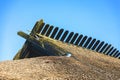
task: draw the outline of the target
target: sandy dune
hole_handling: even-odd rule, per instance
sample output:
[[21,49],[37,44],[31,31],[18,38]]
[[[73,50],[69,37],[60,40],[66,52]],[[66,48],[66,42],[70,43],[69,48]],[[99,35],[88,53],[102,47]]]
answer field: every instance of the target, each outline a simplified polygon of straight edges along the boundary
[[48,56],[33,58],[10,61],[8,61],[0,62],[0,80],[120,80],[120,59],[110,57],[103,54],[95,53],[97,52],[92,51],[79,47],[73,45],[65,44],[61,42],[57,41],[59,42],[55,42],[56,44],[70,52],[72,55],[71,57],[57,56]]

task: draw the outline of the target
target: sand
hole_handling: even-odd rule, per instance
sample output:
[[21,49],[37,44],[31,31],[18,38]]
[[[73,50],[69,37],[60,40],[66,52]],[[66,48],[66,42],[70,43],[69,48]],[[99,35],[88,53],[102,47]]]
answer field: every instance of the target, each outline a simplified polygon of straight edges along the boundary
[[12,60],[8,61],[0,62],[0,80],[120,80],[120,59],[115,58],[99,53],[89,50],[79,47],[72,45],[66,44],[61,42],[57,42],[57,46],[58,45],[71,53],[72,55],[71,57],[59,56],[44,56],[33,58],[29,58],[18,60]]

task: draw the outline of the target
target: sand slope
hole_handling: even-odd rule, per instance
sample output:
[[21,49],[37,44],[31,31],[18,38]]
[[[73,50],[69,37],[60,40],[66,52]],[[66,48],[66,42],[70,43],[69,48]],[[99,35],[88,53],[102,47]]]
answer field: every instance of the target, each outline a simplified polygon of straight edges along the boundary
[[72,45],[64,44],[60,42],[59,41],[59,45],[57,41],[57,45],[65,49],[71,53],[72,53],[72,57],[55,56],[45,57],[41,57],[25,59],[18,60],[12,61],[8,61],[0,62],[0,80],[120,80],[120,59],[114,58],[101,54],[79,47],[77,47]]

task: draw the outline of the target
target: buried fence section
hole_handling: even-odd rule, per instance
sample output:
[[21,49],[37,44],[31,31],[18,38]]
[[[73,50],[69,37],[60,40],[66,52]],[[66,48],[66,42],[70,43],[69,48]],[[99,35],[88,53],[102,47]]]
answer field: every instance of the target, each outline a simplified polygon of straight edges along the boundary
[[116,48],[112,55],[113,57],[114,55],[117,51],[117,48]]
[[49,36],[52,31],[54,27],[52,26],[51,25],[45,35],[48,37],[49,37]]
[[[37,33],[41,33],[39,34],[44,35],[46,36],[57,40],[64,41],[67,43],[69,43],[84,47],[95,51],[97,52],[104,53],[104,54],[116,57],[118,57],[120,54],[119,50],[115,49],[117,48],[113,49],[115,48],[110,44],[103,42],[105,41],[100,42],[100,40],[92,39],[92,37],[84,36],[82,34],[80,35],[77,33],[73,34],[75,33],[73,32],[68,33],[70,32],[68,30],[64,31],[64,29],[60,29],[60,31],[58,27],[53,28],[55,27],[54,26],[50,26],[49,24],[44,25],[46,24],[41,21],[41,23],[39,22],[36,23],[31,33],[32,34],[36,32]],[[35,27],[38,26],[40,27]],[[67,34],[69,33],[69,35]]]
[[97,52],[99,52],[99,51],[104,44],[104,41],[102,41],[98,46],[96,49]]
[[58,33],[55,38],[57,40],[59,40],[64,30],[65,29],[60,29]]
[[[116,58],[120,59],[120,55]],[[119,52],[119,54],[120,54],[120,53]]]
[[92,38],[93,37],[89,37],[83,47],[85,47],[86,48],[90,42]]
[[79,36],[76,41],[75,44],[76,45],[78,45],[81,40],[83,36],[82,34],[80,35]]
[[93,44],[92,50],[96,50],[95,49],[98,45],[100,42],[100,40],[97,40],[94,45]]
[[110,52],[114,49],[113,45],[108,51],[106,54],[106,55],[110,55]]
[[83,45],[87,38],[87,36],[84,36],[82,40],[79,45],[79,46],[83,46]]
[[113,55],[113,57],[117,57],[116,56],[119,51],[118,49]]
[[78,35],[78,33],[76,33],[73,37],[71,41],[70,42],[72,45],[74,43]]
[[[45,22],[44,24],[42,20],[37,22],[36,23],[32,30],[30,34],[31,36],[35,36],[37,32],[38,33],[40,33],[38,34],[44,35],[53,39],[59,40],[64,42],[69,43],[83,47],[89,49],[93,50],[97,52],[103,53],[107,55],[114,56],[112,57],[120,58],[120,54],[119,50],[118,50],[115,48],[110,44],[103,42],[105,41],[100,42],[100,40],[92,39],[92,37],[84,36],[81,34],[80,35],[77,33],[67,31],[69,30],[60,29],[57,27],[55,27],[51,25],[51,26],[48,24],[45,25]],[[25,44],[25,49],[27,49],[27,50],[23,50],[22,48],[23,55],[21,57],[25,56],[26,53],[30,53],[28,52],[28,48],[29,50],[30,48],[28,45],[28,40],[27,43],[27,47]],[[30,42],[29,44],[31,44]]]
[[55,39],[54,38],[59,28],[57,27],[55,27],[50,37],[51,38]]
[[47,31],[49,27],[49,24],[46,24],[41,33],[41,35],[44,35]]
[[91,49],[91,48],[95,42],[96,40],[97,39],[93,39],[90,44],[89,44],[87,48],[90,49]]
[[[116,58],[120,59],[120,55]],[[119,54],[120,54],[120,53],[119,52]]]
[[113,51],[112,57],[113,55],[113,58],[115,54],[118,50],[117,51],[117,47],[114,53]]
[[114,48],[110,54],[110,56],[113,56],[114,52],[118,49],[115,48],[115,50]]
[[120,58],[120,53],[119,51],[115,57],[117,58]]
[[117,57],[120,55],[120,52],[119,52],[114,56]]
[[70,31],[65,31],[63,35],[60,40],[60,41],[64,41],[69,32]]
[[107,47],[108,43],[107,43],[103,46],[102,46],[101,50],[98,52],[103,53],[104,49]]
[[74,34],[74,32],[71,32],[67,38],[65,42],[68,43],[69,43],[69,42],[73,36]]
[[110,43],[103,52],[103,53],[107,54],[106,53],[108,50],[112,45]]

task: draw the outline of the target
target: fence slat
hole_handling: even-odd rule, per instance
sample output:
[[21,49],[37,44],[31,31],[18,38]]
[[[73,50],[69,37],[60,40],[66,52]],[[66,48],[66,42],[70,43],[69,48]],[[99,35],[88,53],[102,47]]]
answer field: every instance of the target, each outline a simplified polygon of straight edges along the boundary
[[119,57],[120,59],[120,52],[118,52],[116,56],[117,59]]
[[50,38],[54,38],[59,28],[58,27],[54,28],[54,29],[50,37]]
[[46,35],[48,38],[50,34],[53,29],[53,26],[50,26],[46,34]]
[[110,54],[111,57],[117,49],[115,48]]
[[60,40],[60,41],[64,41],[64,40],[68,34],[69,32],[70,31],[65,31],[63,35]]
[[59,39],[62,34],[64,30],[65,29],[60,29],[55,39],[59,40]]
[[113,57],[117,57],[116,56],[119,51],[118,49],[113,55]]
[[46,24],[44,28],[41,33],[41,35],[44,35],[49,27],[49,24]]
[[74,34],[74,32],[71,32],[67,38],[65,42],[69,43],[70,40]]
[[114,48],[115,47],[111,47],[110,50],[105,54],[107,55],[111,54],[110,53]]
[[92,50],[96,50],[95,49],[98,45],[100,43],[100,39],[99,41],[98,39],[92,48]]
[[104,41],[102,41],[97,48],[96,51],[99,52],[99,51],[103,45],[104,43]]
[[103,53],[106,53],[108,50],[112,45],[110,43],[106,49],[105,49]]
[[73,37],[70,43],[73,44],[76,39],[78,35],[78,33],[76,33]]
[[91,48],[96,40],[97,39],[93,39],[87,48],[90,49],[91,49]]
[[102,53],[106,47],[107,47],[108,43],[106,43],[99,52]]
[[86,37],[85,35],[79,45],[80,46],[82,46],[86,40],[87,39],[87,35]]
[[90,37],[89,37],[86,42],[84,46],[82,46],[86,48],[90,42],[92,38]]
[[83,36],[82,33],[78,38],[75,43],[75,45],[78,45]]
[[34,36],[36,33],[40,33],[43,28],[45,24],[43,21],[44,20],[39,20],[41,21],[37,21],[32,30],[30,34],[30,35]]

